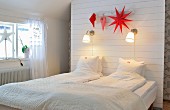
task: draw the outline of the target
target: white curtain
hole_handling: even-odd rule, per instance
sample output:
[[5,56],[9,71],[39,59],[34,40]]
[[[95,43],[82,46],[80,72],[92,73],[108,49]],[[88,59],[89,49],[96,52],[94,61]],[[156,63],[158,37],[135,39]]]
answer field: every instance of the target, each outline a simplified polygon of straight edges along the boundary
[[48,69],[46,57],[47,51],[46,53],[47,49],[46,41],[47,34],[46,34],[47,32],[45,23],[41,21],[29,20],[28,23],[30,27],[30,36],[31,34],[30,39],[30,66],[32,79],[42,78],[47,76],[47,69]]

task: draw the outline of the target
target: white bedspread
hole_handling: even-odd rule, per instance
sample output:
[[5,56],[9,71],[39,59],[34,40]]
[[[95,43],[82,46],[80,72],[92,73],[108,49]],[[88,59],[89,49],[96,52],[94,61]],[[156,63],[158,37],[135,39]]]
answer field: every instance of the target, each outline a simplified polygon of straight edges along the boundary
[[50,83],[51,81],[51,83],[55,82],[60,83],[74,83],[74,82],[78,83],[82,83],[98,79],[100,78],[100,75],[96,73],[96,74],[88,72],[89,73],[85,74],[87,72],[73,72],[69,73],[65,73],[49,77],[40,79],[37,79],[37,81],[39,81],[43,83],[44,81],[48,81]]
[[146,79],[138,74],[137,73],[123,72],[117,72],[115,73],[114,73],[110,75],[105,77],[101,77],[100,79],[89,82],[90,84],[99,85],[111,87],[114,87],[126,89],[133,91],[134,91],[139,88],[143,86],[146,82]]
[[3,86],[0,87],[0,104],[20,109],[27,110],[147,110],[141,99],[135,94],[130,91],[118,88],[107,87],[103,86],[98,86],[87,84],[57,84],[53,82],[53,83],[49,84],[45,84],[45,81],[41,86],[37,85],[37,80],[33,81],[35,82],[26,82],[22,83],[10,84]]
[[[29,85],[30,83],[30,85],[36,82],[36,85],[39,86],[47,85],[52,84],[67,83],[83,83],[98,79],[100,78],[100,75],[98,74],[93,74],[87,73],[89,74],[84,74],[84,72],[81,73],[82,72],[72,72],[70,73],[65,73],[57,75],[52,76],[50,77],[37,79],[24,82],[25,83],[21,82],[21,83]],[[81,74],[83,73],[83,75]]]

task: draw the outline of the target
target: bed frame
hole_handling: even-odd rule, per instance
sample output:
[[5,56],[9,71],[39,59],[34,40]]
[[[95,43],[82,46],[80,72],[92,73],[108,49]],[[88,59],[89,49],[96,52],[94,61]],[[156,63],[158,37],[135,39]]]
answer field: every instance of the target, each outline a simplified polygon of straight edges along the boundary
[[153,110],[153,103],[152,103],[149,109],[147,110]]
[[[0,110],[19,110],[21,109],[16,109],[11,107],[3,106],[5,105],[0,105]],[[148,110],[153,110],[153,104],[152,104]]]
[[19,110],[21,109],[17,109],[3,105],[0,105],[0,110]]

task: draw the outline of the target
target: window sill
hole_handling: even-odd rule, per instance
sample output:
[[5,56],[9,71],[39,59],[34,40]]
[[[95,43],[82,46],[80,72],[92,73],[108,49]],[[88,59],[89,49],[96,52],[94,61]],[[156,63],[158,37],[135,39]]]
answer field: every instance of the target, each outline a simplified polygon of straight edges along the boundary
[[[16,67],[14,68],[18,67],[22,67],[21,66],[20,62],[18,58],[13,58],[11,59],[6,59],[8,60],[4,59],[0,59],[0,69],[5,68],[11,68]],[[20,58],[21,62],[22,62],[23,66],[30,66],[30,62],[29,58]]]
[[0,63],[13,62],[18,62],[19,60],[20,59],[22,61],[29,61],[29,58],[9,58],[11,59],[0,59]]

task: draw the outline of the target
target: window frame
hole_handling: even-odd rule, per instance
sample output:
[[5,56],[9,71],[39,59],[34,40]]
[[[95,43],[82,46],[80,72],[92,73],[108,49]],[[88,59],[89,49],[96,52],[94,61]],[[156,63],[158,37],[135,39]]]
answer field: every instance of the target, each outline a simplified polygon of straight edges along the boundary
[[[12,37],[11,36],[12,44],[12,51],[11,49],[12,53],[12,57],[6,57],[10,59],[15,59],[19,58],[19,49],[18,51],[19,43],[19,35],[18,37],[19,31],[19,25],[23,26],[25,24],[19,23],[6,22],[0,21],[0,26],[7,25],[5,26],[10,26],[12,28],[12,32],[16,34],[11,35]],[[0,57],[1,60],[5,60],[5,57]]]

